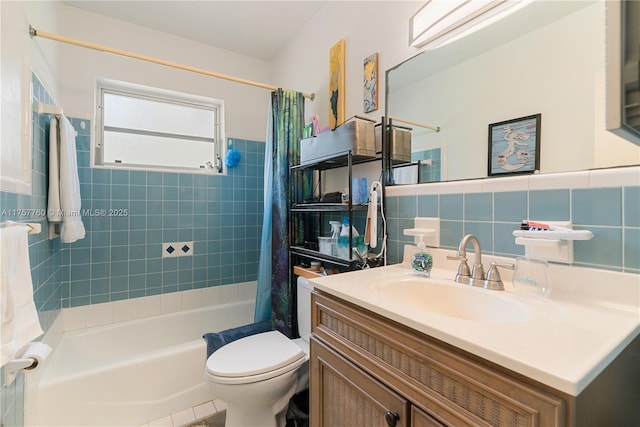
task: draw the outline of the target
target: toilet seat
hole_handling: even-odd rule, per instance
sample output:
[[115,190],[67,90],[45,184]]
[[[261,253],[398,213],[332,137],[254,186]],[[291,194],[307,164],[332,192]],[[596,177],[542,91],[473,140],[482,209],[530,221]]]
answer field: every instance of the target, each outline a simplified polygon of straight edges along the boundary
[[215,351],[206,361],[206,371],[213,381],[223,384],[244,384],[267,380],[297,368],[307,360],[307,354],[296,344],[278,331],[271,331],[249,336],[232,342]]

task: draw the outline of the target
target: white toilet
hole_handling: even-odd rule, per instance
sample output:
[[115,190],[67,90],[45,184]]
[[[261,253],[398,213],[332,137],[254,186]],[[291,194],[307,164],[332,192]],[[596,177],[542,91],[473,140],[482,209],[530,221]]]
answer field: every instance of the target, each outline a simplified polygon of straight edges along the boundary
[[206,361],[205,378],[214,396],[227,404],[225,427],[282,427],[286,424],[285,416],[289,400],[295,393],[308,387],[308,378],[309,340],[311,332],[311,293],[313,288],[306,278],[299,277],[297,283],[297,310],[300,338],[291,340],[280,332],[272,331],[252,335],[232,342],[215,351]]

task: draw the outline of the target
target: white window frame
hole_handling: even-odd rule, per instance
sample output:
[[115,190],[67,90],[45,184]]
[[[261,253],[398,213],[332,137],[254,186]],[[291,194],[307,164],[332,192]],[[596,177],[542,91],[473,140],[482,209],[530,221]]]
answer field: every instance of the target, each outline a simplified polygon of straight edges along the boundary
[[[223,100],[130,83],[106,79],[97,79],[95,95],[95,130],[91,153],[91,166],[98,168],[133,170],[160,171],[188,173],[227,174],[222,161],[226,152],[224,125],[224,104]],[[215,110],[217,121],[214,125],[214,137],[212,142],[214,146],[214,156],[205,168],[192,168],[181,166],[172,167],[165,165],[145,165],[126,163],[105,163],[103,159],[104,135],[105,129],[103,111],[104,97],[105,93],[127,96],[133,98],[144,99],[202,109]],[[161,133],[132,131],[132,135],[138,133],[148,135],[172,136]],[[192,138],[184,134],[187,139]]]

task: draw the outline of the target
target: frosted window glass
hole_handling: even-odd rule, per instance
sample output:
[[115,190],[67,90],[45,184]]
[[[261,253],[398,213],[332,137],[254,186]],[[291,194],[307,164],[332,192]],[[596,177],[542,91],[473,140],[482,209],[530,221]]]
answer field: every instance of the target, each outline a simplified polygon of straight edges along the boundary
[[104,93],[104,126],[173,134],[213,138],[215,134],[214,124],[216,120],[215,111],[206,109],[172,103],[132,97],[109,93]]
[[94,143],[94,160],[96,165],[118,168],[148,169],[199,170],[208,173],[223,173],[220,169],[214,167],[224,155],[224,101],[217,99],[128,83],[99,79],[96,86],[96,122],[99,127]]
[[204,142],[157,136],[129,134],[125,133],[104,131],[104,163],[111,163],[120,162],[124,165],[160,166],[174,168],[199,168],[215,158],[214,143]]

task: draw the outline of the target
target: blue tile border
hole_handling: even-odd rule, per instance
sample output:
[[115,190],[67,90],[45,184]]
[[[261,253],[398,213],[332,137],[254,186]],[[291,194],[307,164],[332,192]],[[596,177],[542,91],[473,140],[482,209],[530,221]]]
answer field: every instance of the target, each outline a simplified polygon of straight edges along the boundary
[[[479,237],[484,253],[513,257],[524,256],[524,247],[516,244],[512,232],[517,229],[523,219],[546,221],[571,221],[576,229],[590,229],[594,234],[592,241],[574,241],[574,265],[635,273],[640,271],[640,186],[619,187],[535,190],[469,193],[454,193],[387,197],[386,206],[391,206],[392,215],[388,215],[389,263],[401,262],[404,243],[412,242],[403,235],[403,228],[413,228],[414,208],[414,199],[420,216],[439,216],[441,220],[441,248],[456,249],[464,234],[473,233]],[[410,207],[406,211],[401,208]]]

